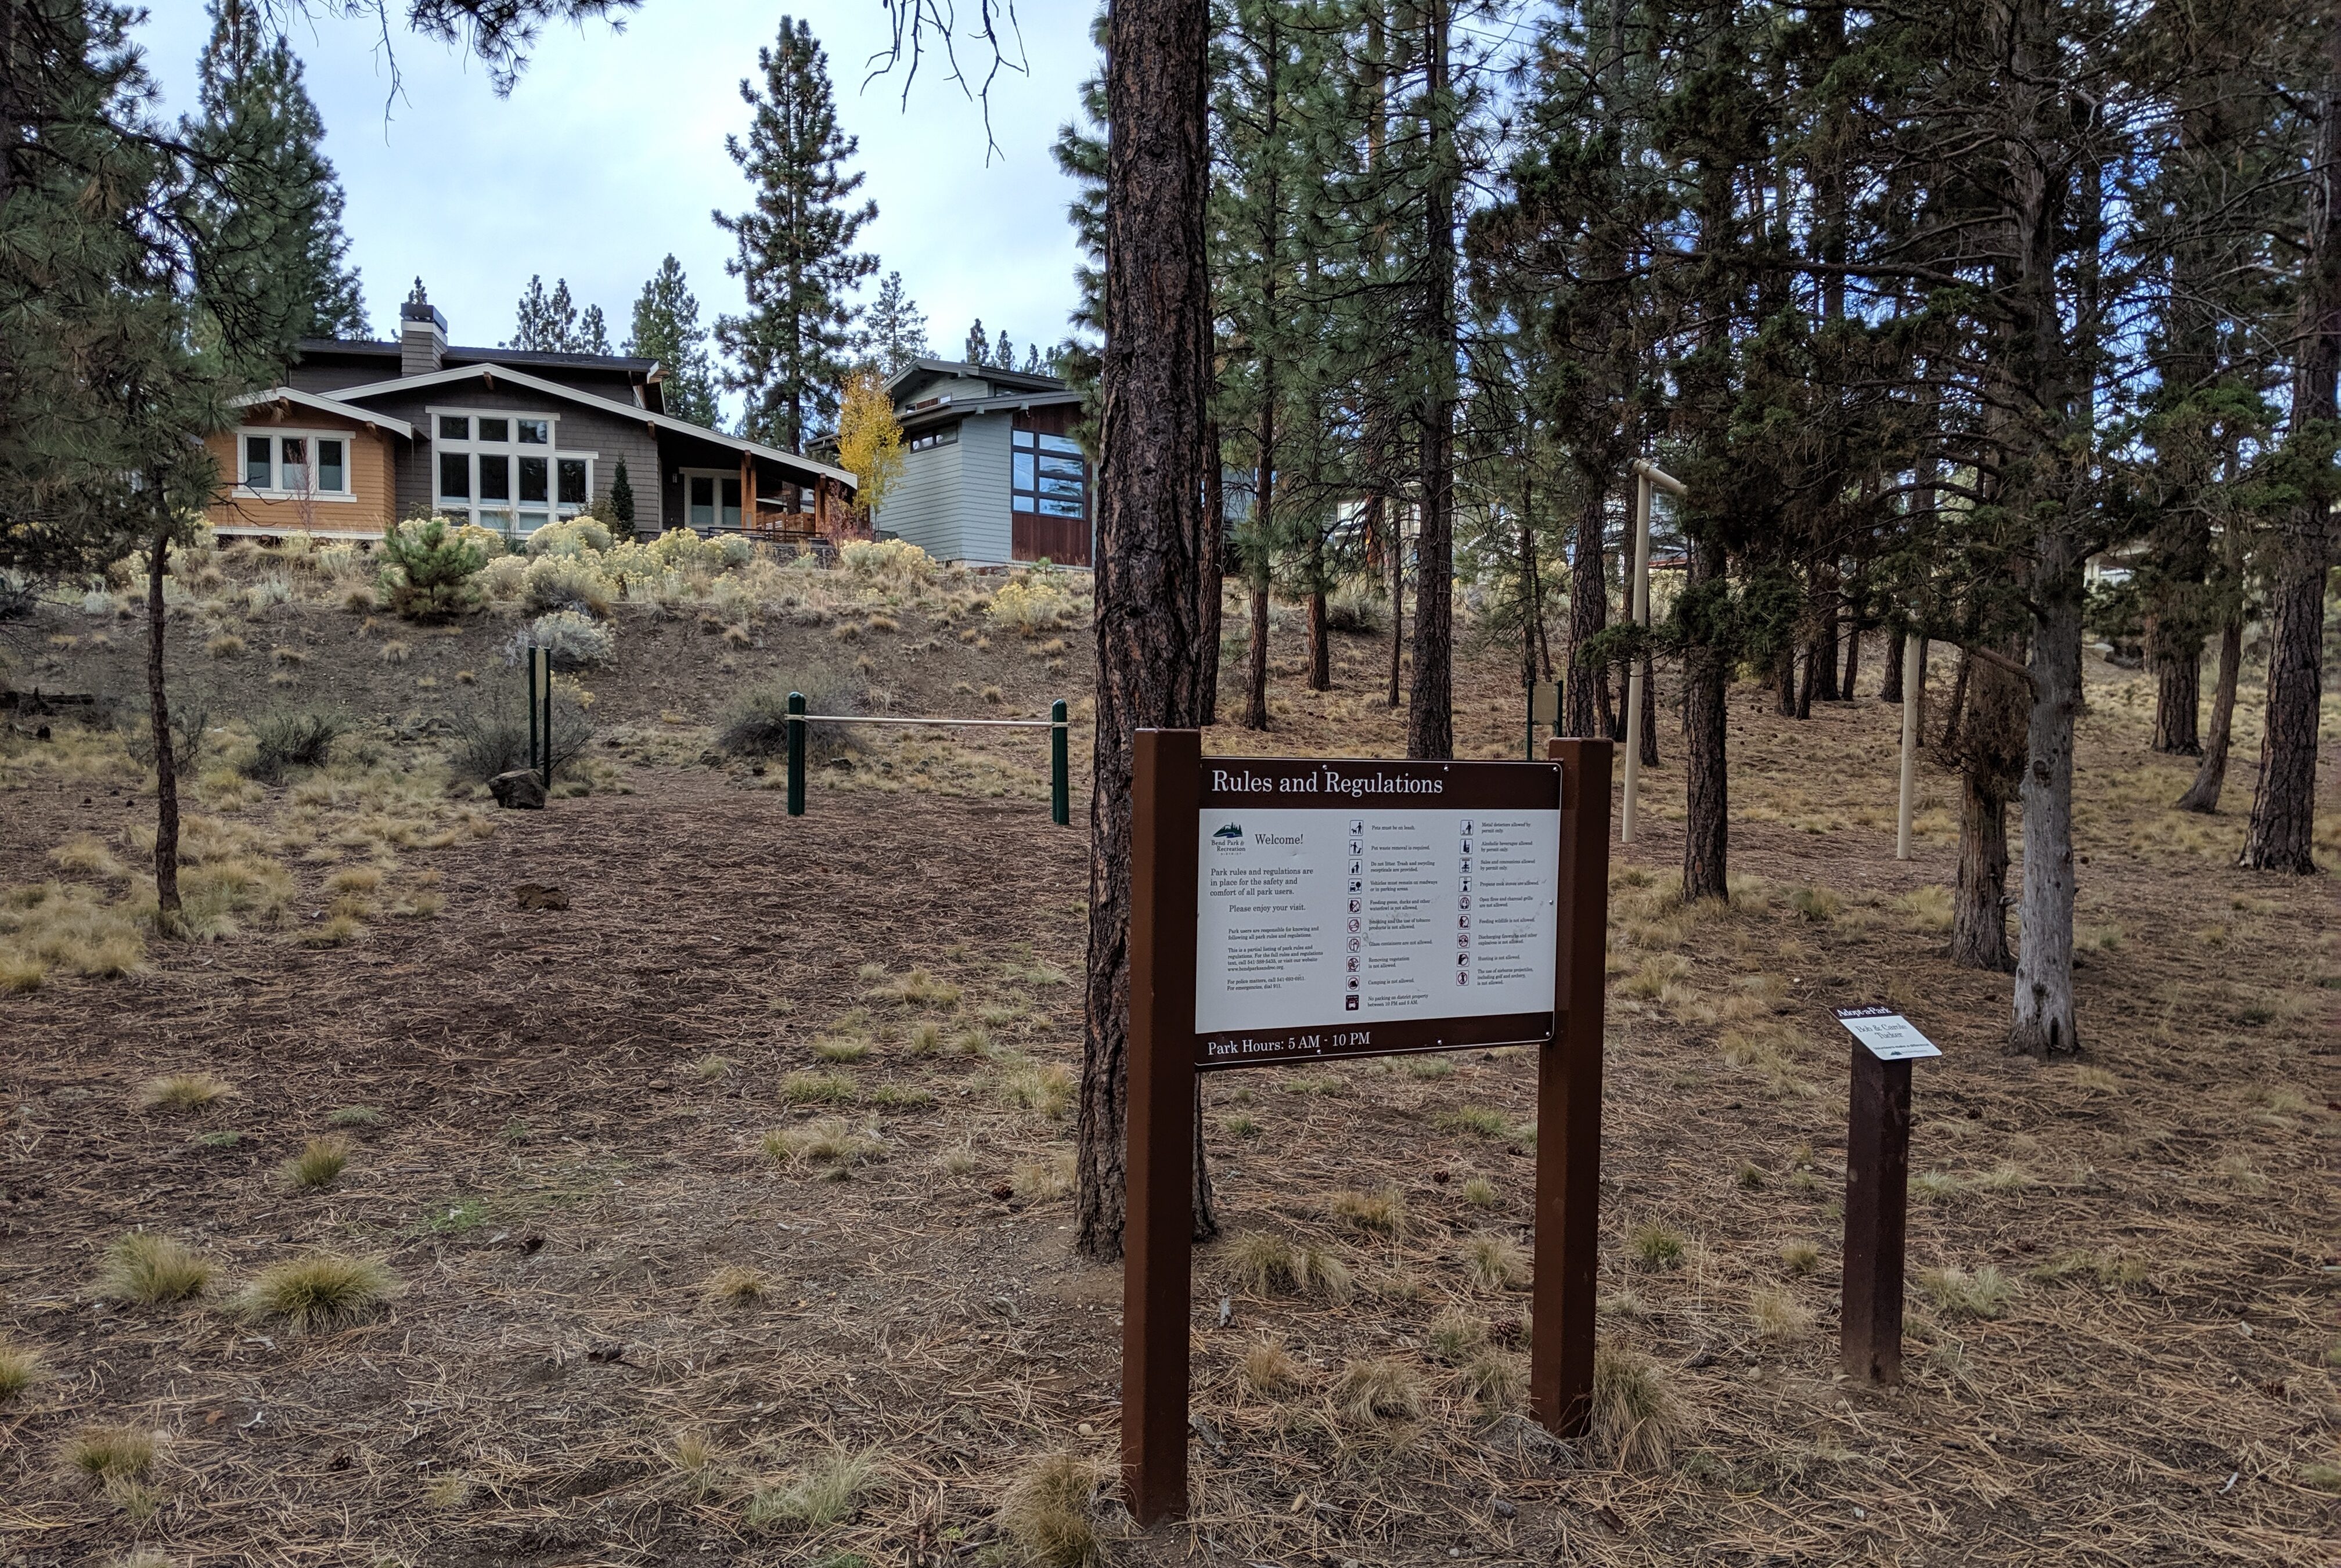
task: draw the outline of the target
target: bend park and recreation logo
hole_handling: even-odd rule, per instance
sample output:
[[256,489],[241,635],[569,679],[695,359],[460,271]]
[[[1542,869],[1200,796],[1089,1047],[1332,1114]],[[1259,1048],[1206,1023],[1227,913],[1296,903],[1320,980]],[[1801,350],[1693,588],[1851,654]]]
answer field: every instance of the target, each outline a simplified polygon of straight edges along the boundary
[[1213,839],[1240,846],[1244,836],[1240,824],[1234,822],[1229,822],[1217,829],[1212,836]]

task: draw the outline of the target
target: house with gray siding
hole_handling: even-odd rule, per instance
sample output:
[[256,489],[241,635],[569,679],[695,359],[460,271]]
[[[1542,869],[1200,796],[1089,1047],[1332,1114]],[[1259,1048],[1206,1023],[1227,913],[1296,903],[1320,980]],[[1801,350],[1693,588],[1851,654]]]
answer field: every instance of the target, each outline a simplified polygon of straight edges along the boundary
[[1047,561],[1061,565],[1091,566],[1094,559],[1094,471],[1074,436],[1081,397],[1059,377],[921,358],[897,371],[886,382],[906,446],[902,470],[876,511],[878,532],[916,544],[937,559],[977,563]]
[[400,341],[304,340],[284,384],[238,399],[238,426],[211,439],[229,486],[210,514],[215,533],[265,535],[298,530],[323,537],[376,538],[395,520],[430,512],[491,528],[514,541],[609,498],[622,464],[629,480],[636,535],[651,538],[670,528],[742,532],[801,542],[862,536],[850,505],[855,477],[831,464],[669,416],[662,407],[663,366],[645,358],[449,345],[445,318],[426,300],[420,283],[401,308]]

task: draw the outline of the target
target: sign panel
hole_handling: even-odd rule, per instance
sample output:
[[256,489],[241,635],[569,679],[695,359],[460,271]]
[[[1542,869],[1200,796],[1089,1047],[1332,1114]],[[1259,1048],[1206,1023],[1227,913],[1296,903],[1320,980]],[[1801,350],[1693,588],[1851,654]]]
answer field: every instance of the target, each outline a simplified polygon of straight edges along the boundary
[[1395,763],[1205,759],[1198,836],[1195,1064],[1200,1068],[1548,1040],[1553,1026],[1559,913],[1559,768],[1549,763]]
[[1529,716],[1531,722],[1549,725],[1559,724],[1563,687],[1558,682],[1537,682],[1530,689]]
[[1901,1016],[1880,1005],[1834,1008],[1836,1018],[1880,1061],[1895,1061],[1938,1057],[1942,1053]]

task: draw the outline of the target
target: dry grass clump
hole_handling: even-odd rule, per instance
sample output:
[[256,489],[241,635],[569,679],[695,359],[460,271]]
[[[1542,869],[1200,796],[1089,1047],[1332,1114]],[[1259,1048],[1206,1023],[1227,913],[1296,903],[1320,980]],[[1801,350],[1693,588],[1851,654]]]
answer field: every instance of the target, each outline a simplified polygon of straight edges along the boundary
[[1489,1327],[1484,1319],[1450,1309],[1435,1317],[1426,1332],[1424,1343],[1426,1350],[1434,1359],[1449,1365],[1461,1364],[1485,1345]]
[[1788,897],[1788,907],[1804,921],[1816,924],[1830,923],[1843,909],[1843,900],[1833,890],[1818,886],[1800,886],[1791,889]]
[[857,1131],[843,1117],[825,1116],[797,1126],[767,1131],[760,1144],[764,1157],[775,1164],[827,1167],[841,1176],[854,1165],[881,1156],[885,1145],[872,1131]]
[[1817,1271],[1820,1259],[1820,1251],[1817,1245],[1808,1241],[1798,1241],[1783,1245],[1780,1256],[1783,1267],[1789,1275],[1799,1276],[1809,1275]]
[[175,1238],[151,1232],[136,1231],[119,1237],[108,1247],[100,1266],[94,1292],[99,1298],[136,1305],[158,1305],[201,1295],[208,1287],[214,1269],[211,1262]]
[[1340,1414],[1357,1425],[1370,1425],[1387,1421],[1420,1419],[1425,1401],[1420,1379],[1411,1366],[1394,1358],[1378,1357],[1350,1363],[1335,1381],[1330,1394]]
[[1074,1172],[1073,1154],[1064,1150],[1048,1161],[1018,1162],[1011,1169],[1010,1180],[1011,1189],[1016,1197],[1027,1203],[1044,1201],[1065,1196],[1072,1189]]
[[771,1292],[771,1278],[762,1270],[748,1265],[729,1265],[717,1268],[703,1284],[702,1292],[709,1301],[717,1305],[735,1306],[750,1305],[764,1300]]
[[1778,1286],[1764,1286],[1752,1293],[1748,1316],[1757,1337],[1762,1341],[1776,1344],[1802,1337],[1813,1328],[1816,1315],[1787,1291]]
[[1943,1315],[1951,1319],[2000,1317],[2014,1294],[2014,1285],[1997,1267],[1986,1265],[1971,1273],[1956,1267],[1924,1268],[1918,1272],[1918,1285]]
[[45,1375],[45,1362],[37,1351],[5,1338],[0,1338],[0,1404],[5,1404],[19,1396]]
[[961,995],[961,987],[935,978],[925,968],[913,968],[905,974],[875,987],[869,994],[872,998],[898,1005],[935,1008],[946,1008],[956,1006]]
[[1327,1201],[1327,1211],[1333,1216],[1367,1230],[1393,1234],[1404,1228],[1407,1216],[1404,1201],[1394,1188],[1372,1194],[1351,1190],[1336,1191]]
[[1276,1397],[1292,1390],[1300,1380],[1298,1365],[1280,1344],[1263,1338],[1250,1345],[1238,1366],[1238,1378],[1243,1387],[1264,1397]]
[[816,1039],[812,1047],[814,1055],[826,1062],[849,1064],[860,1061],[871,1052],[872,1043],[868,1038],[852,1035],[826,1036]]
[[206,654],[214,660],[227,660],[241,656],[246,650],[246,643],[242,637],[231,632],[222,632],[210,637],[204,644]]
[[1013,1064],[1001,1072],[998,1080],[1001,1093],[1012,1106],[1039,1112],[1051,1120],[1062,1119],[1071,1110],[1076,1087],[1073,1076],[1061,1064],[1023,1061]]
[[857,1509],[862,1494],[878,1476],[878,1463],[874,1449],[852,1454],[841,1450],[827,1455],[780,1485],[759,1487],[748,1502],[745,1521],[751,1528],[768,1529],[779,1524],[794,1524],[818,1530],[850,1517]]
[[364,1319],[403,1293],[403,1285],[384,1261],[320,1250],[273,1265],[262,1270],[236,1297],[237,1311],[250,1318],[282,1318],[299,1329],[331,1327]]
[[2061,1285],[2092,1280],[2102,1288],[2119,1291],[2144,1284],[2149,1275],[2147,1266],[2142,1260],[2096,1250],[2070,1250],[2031,1272],[2031,1277],[2043,1284]]
[[1233,1237],[1228,1244],[1228,1265],[1238,1282],[1251,1295],[1263,1296],[1282,1294],[1318,1295],[1336,1302],[1346,1302],[1354,1293],[1354,1278],[1348,1265],[1332,1251],[1309,1244],[1297,1245],[1283,1236],[1250,1231]]
[[146,963],[144,928],[132,908],[106,903],[101,891],[82,884],[39,883],[10,887],[0,897],[0,959],[9,964],[11,990],[36,989],[48,971],[56,970],[93,978],[112,978],[142,970]]
[[1106,1478],[1104,1467],[1094,1458],[1065,1453],[1045,1455],[1025,1468],[1004,1494],[993,1519],[1001,1533],[1021,1548],[1030,1562],[1050,1568],[1084,1568],[1099,1560],[1101,1546],[1092,1512]]
[[403,640],[394,639],[384,642],[379,651],[379,657],[383,662],[393,665],[403,665],[410,660],[412,654],[412,648]]
[[158,1448],[154,1432],[127,1426],[96,1426],[85,1428],[69,1439],[65,1452],[67,1464],[96,1482],[105,1483],[135,1479],[149,1471]]
[[1433,1117],[1434,1126],[1444,1131],[1467,1133],[1491,1139],[1504,1139],[1511,1135],[1510,1125],[1501,1112],[1483,1107],[1466,1106],[1439,1110]]
[[852,1080],[841,1075],[797,1071],[786,1075],[780,1087],[780,1098],[784,1105],[847,1104],[856,1097],[856,1089]]
[[1463,1248],[1462,1269],[1467,1283],[1477,1291],[1498,1292],[1526,1284],[1532,1270],[1528,1254],[1512,1237],[1498,1234],[1485,1233],[1470,1237]]
[[1662,1371],[1650,1359],[1625,1346],[1604,1341],[1596,1344],[1592,1423],[1597,1438],[1622,1469],[1661,1469],[1668,1464],[1681,1424],[1681,1414]]
[[932,1092],[919,1087],[890,1081],[880,1085],[871,1093],[872,1103],[883,1109],[904,1110],[929,1108],[935,1104],[935,1097]]
[[1466,1204],[1473,1207],[1485,1209],[1497,1206],[1500,1200],[1499,1192],[1492,1181],[1484,1176],[1475,1176],[1464,1181],[1459,1190],[1459,1196]]
[[203,1108],[234,1093],[233,1085],[206,1070],[158,1076],[144,1083],[134,1100],[135,1107],[144,1111],[186,1111]]
[[307,1138],[300,1153],[280,1165],[278,1175],[285,1186],[294,1190],[316,1190],[331,1185],[346,1168],[352,1149],[348,1139],[334,1135]]
[[704,1434],[693,1432],[678,1433],[667,1458],[693,1497],[704,1500],[722,1490],[725,1480],[720,1448]]
[[1679,1266],[1686,1257],[1688,1244],[1682,1236],[1662,1223],[1651,1221],[1638,1226],[1630,1239],[1630,1247],[1636,1262],[1645,1269],[1654,1271],[1669,1270]]
[[1484,1412],[1496,1413],[1518,1407],[1525,1396],[1527,1379],[1519,1357],[1488,1350],[1471,1359],[1461,1368],[1461,1380]]
[[381,1126],[384,1119],[384,1115],[377,1107],[366,1105],[352,1105],[339,1107],[331,1112],[326,1118],[329,1124],[338,1127],[359,1128],[370,1128]]
[[1901,895],[1893,901],[1892,908],[1908,918],[1924,931],[1948,932],[1953,923],[1953,895],[1951,888],[1938,885],[1928,885]]

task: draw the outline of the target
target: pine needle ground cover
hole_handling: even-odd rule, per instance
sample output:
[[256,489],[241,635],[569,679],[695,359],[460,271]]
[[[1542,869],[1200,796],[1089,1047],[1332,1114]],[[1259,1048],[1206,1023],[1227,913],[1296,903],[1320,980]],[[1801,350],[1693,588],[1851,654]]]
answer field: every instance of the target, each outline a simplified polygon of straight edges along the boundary
[[[195,945],[148,941],[144,968],[111,978],[62,972],[1,1001],[0,1343],[39,1370],[0,1405],[0,1537],[38,1566],[85,1561],[624,1562],[1110,1563],[2318,1563],[2329,1556],[2341,1397],[2331,1299],[2341,1140],[2331,888],[2232,870],[2239,816],[2167,822],[2192,764],[2146,756],[2137,678],[2095,664],[2080,734],[2083,1060],[2045,1067],[2001,1055],[2007,978],[1948,968],[1931,914],[1954,872],[1951,836],[1922,826],[1917,860],[1891,859],[1896,713],[1871,700],[1781,720],[1753,686],[1732,695],[1735,902],[1728,909],[1672,903],[1682,760],[1664,707],[1640,842],[1615,861],[1599,1429],[1572,1453],[1521,1419],[1529,1298],[1505,1245],[1528,1248],[1536,1111],[1529,1057],[1485,1053],[1215,1077],[1204,1110],[1225,1239],[1196,1254],[1194,1522],[1137,1540],[1111,1506],[1120,1275],[1074,1259],[1064,1170],[1074,1126],[1005,1081],[1078,1067],[1086,838],[1048,826],[1042,795],[848,794],[842,768],[793,822],[752,766],[699,760],[734,678],[692,678],[685,648],[760,680],[831,631],[758,620],[768,651],[648,617],[623,624],[595,707],[629,736],[590,795],[402,848],[388,780],[433,753],[384,729],[376,770],[276,787],[225,813],[294,878],[284,917]],[[1866,1000],[1902,1006],[1948,1053],[1918,1069],[1911,1208],[1908,1385],[1878,1394],[1835,1379],[1846,1040],[1827,1008]],[[980,651],[952,633],[985,622],[935,598],[863,641],[900,710],[991,712],[981,689],[1011,680],[1021,702],[1087,684],[1080,638],[1061,681],[1011,635]],[[11,742],[0,777],[0,881],[13,888],[65,876],[48,851],[148,809],[134,774]],[[1213,731],[1211,750],[1394,753],[1379,642],[1340,635],[1332,694],[1309,694],[1280,648],[1271,732]],[[341,689],[362,713],[403,712],[416,670],[482,669],[508,625],[424,631],[402,666],[341,610],[313,610],[305,684]],[[133,1232],[189,1238],[213,1270],[201,1295],[135,1307],[101,1298],[110,1245]],[[243,1311],[255,1288],[322,1255],[380,1265],[367,1309],[298,1320]],[[1520,713],[1501,660],[1460,671],[1466,753],[1517,755]],[[1257,1288],[1240,1236],[1340,1265],[1344,1289]],[[865,1143],[853,1161],[772,1160],[762,1140],[832,1120]],[[235,1092],[184,1114],[132,1109],[156,1077],[203,1070]],[[345,945],[305,948],[292,934],[341,897],[384,906]],[[152,1434],[134,1479],[75,1468],[90,1432]],[[350,1148],[332,1186],[288,1189],[278,1167],[331,1136]],[[394,922],[386,902],[427,868],[433,918]],[[568,909],[518,912],[512,888],[561,887]],[[382,860],[384,888],[327,887],[334,872]],[[1956,782],[1922,769],[1922,790],[1948,822]],[[246,677],[190,641],[184,667]],[[476,810],[439,781],[432,813]]]

